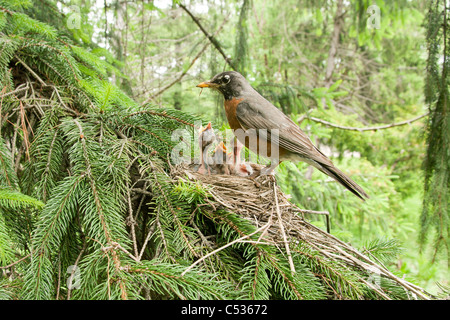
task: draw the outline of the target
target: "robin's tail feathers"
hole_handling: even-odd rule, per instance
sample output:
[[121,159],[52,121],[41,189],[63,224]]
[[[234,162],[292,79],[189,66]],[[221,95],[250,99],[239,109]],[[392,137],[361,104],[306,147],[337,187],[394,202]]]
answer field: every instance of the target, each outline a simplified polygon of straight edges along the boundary
[[317,168],[319,169],[319,170],[336,180],[354,194],[364,201],[365,201],[365,198],[369,198],[369,197],[363,189],[356,183],[341,171],[337,168],[334,166],[323,165]]

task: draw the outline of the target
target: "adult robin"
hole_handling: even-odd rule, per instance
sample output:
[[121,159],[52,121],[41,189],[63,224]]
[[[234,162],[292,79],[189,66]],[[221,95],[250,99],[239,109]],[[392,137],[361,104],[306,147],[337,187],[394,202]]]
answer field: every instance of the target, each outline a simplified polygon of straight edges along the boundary
[[[337,181],[362,200],[369,197],[363,189],[334,165],[319,149],[315,147],[307,135],[292,120],[255,90],[240,73],[233,71],[227,71],[215,75],[211,80],[200,83],[196,87],[215,89],[225,96],[224,106],[228,122],[237,139],[253,152],[271,159],[271,164],[261,170],[261,174],[272,174],[273,169],[282,161],[286,160],[306,162]],[[252,138],[256,137],[256,143],[251,143]]]

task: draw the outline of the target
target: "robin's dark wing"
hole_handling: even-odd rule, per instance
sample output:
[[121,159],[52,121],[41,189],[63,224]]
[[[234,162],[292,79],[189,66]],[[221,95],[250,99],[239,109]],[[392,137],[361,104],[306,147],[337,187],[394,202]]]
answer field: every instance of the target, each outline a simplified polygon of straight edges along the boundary
[[242,102],[237,106],[236,113],[237,119],[243,128],[248,129],[268,129],[267,137],[262,130],[260,136],[269,139],[277,133],[272,129],[278,129],[278,134],[279,146],[289,151],[297,154],[301,157],[307,159],[323,164],[332,165],[331,161],[319,150],[315,147],[307,135],[288,117],[276,107],[266,100]]
[[245,129],[265,129],[269,131],[266,135],[263,130],[259,135],[269,140],[275,133],[274,129],[279,129],[279,146],[298,155],[306,162],[310,163],[324,173],[336,180],[357,196],[363,200],[369,197],[362,188],[340,170],[334,166],[332,162],[321,152],[316,148],[308,137],[294,122],[278,109],[265,99],[259,99],[255,101],[245,102],[241,102],[236,109],[236,116],[241,125]]

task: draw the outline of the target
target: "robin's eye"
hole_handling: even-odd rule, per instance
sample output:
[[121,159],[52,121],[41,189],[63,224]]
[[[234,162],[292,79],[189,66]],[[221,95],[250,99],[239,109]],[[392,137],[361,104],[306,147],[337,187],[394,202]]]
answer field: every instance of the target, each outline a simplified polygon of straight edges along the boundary
[[222,82],[223,84],[227,84],[229,83],[231,79],[229,75],[224,75],[223,79],[222,77]]

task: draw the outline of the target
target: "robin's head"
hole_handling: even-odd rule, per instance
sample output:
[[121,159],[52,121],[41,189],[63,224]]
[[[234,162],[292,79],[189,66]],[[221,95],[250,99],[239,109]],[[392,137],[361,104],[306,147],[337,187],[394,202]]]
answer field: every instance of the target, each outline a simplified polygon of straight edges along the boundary
[[247,88],[251,88],[250,84],[246,80],[241,74],[235,71],[229,71],[216,74],[211,80],[203,82],[197,85],[197,87],[204,88],[211,88],[217,90],[223,94],[226,100],[230,100],[234,97],[239,97],[243,91]]

